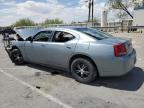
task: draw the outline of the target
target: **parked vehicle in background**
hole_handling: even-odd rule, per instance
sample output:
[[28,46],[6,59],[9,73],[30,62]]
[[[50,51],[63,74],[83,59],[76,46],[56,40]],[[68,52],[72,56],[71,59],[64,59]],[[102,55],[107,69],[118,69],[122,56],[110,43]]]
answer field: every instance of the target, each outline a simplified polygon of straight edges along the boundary
[[117,38],[103,32],[99,31],[95,29],[87,28],[81,28],[76,27],[72,28],[54,28],[40,29],[36,31],[38,32],[33,32],[33,35],[26,35],[22,37],[25,41],[12,41],[12,43],[10,51],[10,56],[12,60],[16,65],[20,65],[24,63],[25,62],[29,62],[38,64],[46,66],[51,66],[60,69],[66,70],[71,73],[74,78],[78,81],[82,83],[88,83],[95,80],[98,76],[102,77],[109,76],[120,76],[125,74],[134,68],[136,61],[136,52],[132,45],[131,39],[127,39]]

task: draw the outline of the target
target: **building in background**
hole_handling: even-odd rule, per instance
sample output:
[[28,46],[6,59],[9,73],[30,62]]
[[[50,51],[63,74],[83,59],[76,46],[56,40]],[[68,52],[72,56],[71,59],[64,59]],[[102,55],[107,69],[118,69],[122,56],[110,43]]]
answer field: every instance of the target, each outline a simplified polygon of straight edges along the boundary
[[137,6],[139,7],[135,7],[134,12],[133,26],[144,26],[144,6]]
[[105,27],[108,26],[107,23],[107,14],[108,14],[107,10],[103,10],[101,14],[101,27]]

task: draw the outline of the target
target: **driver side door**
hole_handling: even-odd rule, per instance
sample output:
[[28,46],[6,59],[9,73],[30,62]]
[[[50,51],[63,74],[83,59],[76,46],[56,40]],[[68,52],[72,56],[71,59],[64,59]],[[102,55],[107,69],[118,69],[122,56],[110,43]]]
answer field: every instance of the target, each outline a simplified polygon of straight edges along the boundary
[[42,64],[46,64],[48,63],[47,59],[48,57],[47,53],[49,45],[48,44],[49,41],[52,35],[52,31],[44,31],[40,32],[36,35],[34,37],[32,42],[27,42],[26,47],[27,56],[28,56],[30,62],[38,63]]

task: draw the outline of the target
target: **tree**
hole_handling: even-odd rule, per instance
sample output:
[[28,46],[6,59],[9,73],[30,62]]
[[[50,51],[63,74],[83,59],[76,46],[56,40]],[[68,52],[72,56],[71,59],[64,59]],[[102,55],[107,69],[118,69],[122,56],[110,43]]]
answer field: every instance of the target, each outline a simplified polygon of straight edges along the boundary
[[14,27],[23,26],[35,26],[36,25],[35,22],[27,18],[25,19],[20,19],[20,20],[15,22],[12,26]]
[[116,9],[121,9],[125,12],[133,19],[133,15],[129,12],[128,7],[133,6],[131,5],[135,2],[132,0],[108,0],[108,6],[109,4],[111,8]]
[[42,25],[55,24],[63,24],[63,21],[57,18],[55,19],[46,19],[42,24]]
[[[95,23],[100,22],[95,18],[93,18],[93,22],[97,22]],[[89,21],[92,22],[92,19]]]
[[120,10],[116,15],[116,17],[120,19],[124,19],[127,18],[128,14],[124,11]]

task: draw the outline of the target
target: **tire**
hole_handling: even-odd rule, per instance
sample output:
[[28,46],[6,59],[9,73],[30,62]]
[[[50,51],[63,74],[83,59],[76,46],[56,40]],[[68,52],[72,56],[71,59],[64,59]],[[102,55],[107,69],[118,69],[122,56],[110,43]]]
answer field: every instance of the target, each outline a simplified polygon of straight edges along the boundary
[[13,49],[10,53],[10,57],[13,63],[15,63],[15,65],[20,65],[24,64],[24,60],[22,55],[19,49]]
[[71,64],[71,73],[73,77],[74,77],[76,81],[83,83],[89,83],[95,80],[97,75],[97,70],[95,66],[93,64],[89,59],[82,58],[78,58],[74,60],[73,60]]

